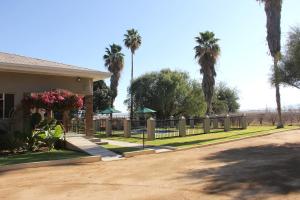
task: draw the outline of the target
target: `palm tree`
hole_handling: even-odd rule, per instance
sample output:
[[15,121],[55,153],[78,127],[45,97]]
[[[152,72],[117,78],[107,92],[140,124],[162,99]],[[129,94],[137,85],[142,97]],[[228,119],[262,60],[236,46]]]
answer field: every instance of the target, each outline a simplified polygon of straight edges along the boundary
[[216,62],[220,54],[220,48],[218,44],[219,39],[215,38],[215,34],[212,32],[207,31],[205,32],[200,32],[198,37],[195,37],[197,44],[194,49],[195,49],[195,58],[197,59],[198,63],[201,67],[200,69],[200,73],[203,74],[202,85],[203,90],[204,92],[205,100],[207,104],[207,110],[205,114],[210,115],[212,111],[211,105],[212,103],[212,99],[214,91],[215,79],[216,74],[215,67]]
[[105,60],[105,65],[107,68],[112,74],[110,81],[111,97],[111,107],[113,107],[114,102],[117,95],[118,94],[117,89],[119,83],[120,75],[124,65],[124,55],[125,54],[121,53],[121,46],[115,44],[111,44],[109,48],[106,48],[105,53],[104,57],[103,55],[104,62]]
[[273,58],[273,67],[274,73],[276,94],[276,98],[278,117],[279,121],[277,125],[277,128],[283,128],[283,124],[281,112],[280,88],[279,82],[280,82],[278,62],[279,62],[281,56],[280,52],[281,48],[281,25],[280,27],[281,18],[282,0],[255,0],[261,3],[264,3],[267,20],[266,29],[267,27],[267,40],[269,48],[271,55]]
[[[140,47],[141,43],[141,37],[138,32],[138,31],[134,29],[129,29],[131,30],[127,30],[127,34],[124,34],[125,39],[124,40],[125,46],[129,49],[131,50],[131,83],[132,85],[133,77],[133,55],[134,55],[136,50]],[[130,114],[131,120],[133,117],[133,99],[131,94],[130,103],[131,101],[130,108]]]

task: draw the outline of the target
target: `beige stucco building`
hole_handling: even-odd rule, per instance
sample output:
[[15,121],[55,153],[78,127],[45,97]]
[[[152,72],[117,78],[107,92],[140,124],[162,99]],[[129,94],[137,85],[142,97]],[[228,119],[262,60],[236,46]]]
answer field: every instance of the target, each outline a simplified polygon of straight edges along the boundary
[[9,119],[14,111],[21,102],[25,93],[48,91],[54,89],[64,89],[80,95],[85,96],[86,118],[86,125],[85,129],[87,135],[92,134],[93,102],[93,81],[102,80],[110,77],[110,73],[75,66],[33,58],[12,54],[4,53],[0,52],[0,122],[3,123]]

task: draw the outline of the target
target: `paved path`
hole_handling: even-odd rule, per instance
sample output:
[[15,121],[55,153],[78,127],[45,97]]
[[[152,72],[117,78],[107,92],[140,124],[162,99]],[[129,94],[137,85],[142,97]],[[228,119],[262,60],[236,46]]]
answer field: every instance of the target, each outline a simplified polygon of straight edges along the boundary
[[254,138],[211,146],[161,154],[144,155],[113,162],[101,162],[78,165],[71,165],[26,169],[14,171],[0,172],[0,200],[46,200],[61,199],[80,200],[84,199],[93,200],[103,199],[108,200],[167,200],[171,199],[182,200],[211,200],[251,200],[255,199],[274,200],[291,200],[300,199],[300,131],[290,131]]
[[90,141],[84,137],[82,136],[70,136],[66,138],[67,142],[84,152],[85,152],[90,155],[96,156],[100,156],[102,161],[109,161],[121,159],[122,156],[117,154],[102,147]]
[[[141,148],[142,150],[142,145],[137,143],[133,143],[121,141],[110,140],[106,139],[101,139],[101,141],[106,142],[110,143],[108,144],[124,147],[130,147]],[[150,149],[156,150],[155,151],[156,153],[160,153],[172,151],[172,149],[167,147],[161,146],[145,146],[145,148]]]

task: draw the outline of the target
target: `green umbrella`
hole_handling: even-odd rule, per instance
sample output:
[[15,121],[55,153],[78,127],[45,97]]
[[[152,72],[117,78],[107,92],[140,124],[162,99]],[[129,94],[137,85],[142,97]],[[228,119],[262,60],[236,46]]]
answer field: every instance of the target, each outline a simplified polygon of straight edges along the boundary
[[156,111],[149,108],[144,107],[140,107],[140,109],[139,107],[135,113],[142,114],[151,113],[155,113]]
[[117,113],[121,113],[121,112],[113,108],[109,107],[104,110],[99,113],[102,114],[108,114]]

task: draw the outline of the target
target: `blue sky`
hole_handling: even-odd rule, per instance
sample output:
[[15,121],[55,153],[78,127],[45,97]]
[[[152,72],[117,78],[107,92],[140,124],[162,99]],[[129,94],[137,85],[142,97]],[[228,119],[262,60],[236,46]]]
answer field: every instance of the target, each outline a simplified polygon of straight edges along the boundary
[[[108,1],[96,0],[83,1],[77,0],[0,0],[0,22],[1,26],[0,39],[0,51],[40,58],[101,70],[105,70],[104,63],[102,57],[107,46],[112,43],[123,44],[123,35],[128,28],[137,28],[142,38],[142,45],[136,53],[134,75],[135,77],[147,72],[168,68],[180,70],[189,72],[191,77],[200,81],[199,67],[194,58],[195,37],[199,32],[208,30],[213,31],[220,40],[221,56],[217,65],[217,81],[222,81],[237,89],[240,94],[241,110],[254,109],[262,109],[266,107],[275,107],[275,93],[268,81],[272,61],[269,55],[266,40],[265,16],[263,5],[259,5],[255,0],[159,0],[112,0]],[[299,12],[300,0],[284,0],[282,14],[282,43],[285,43],[287,33],[291,26],[300,25],[300,17]],[[119,85],[119,95],[116,100],[115,107],[123,111],[127,110],[123,103],[126,97],[130,79],[130,50],[123,48],[125,56],[125,65]],[[289,88],[282,88],[282,105],[299,104],[300,90]]]

